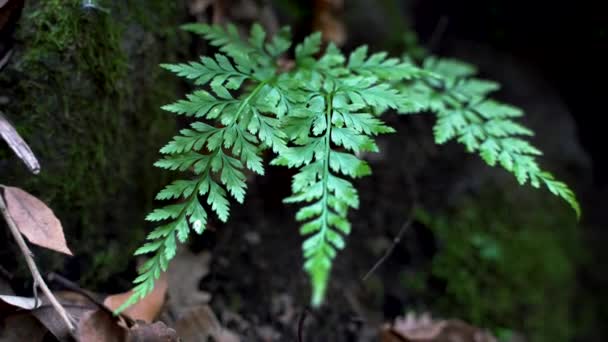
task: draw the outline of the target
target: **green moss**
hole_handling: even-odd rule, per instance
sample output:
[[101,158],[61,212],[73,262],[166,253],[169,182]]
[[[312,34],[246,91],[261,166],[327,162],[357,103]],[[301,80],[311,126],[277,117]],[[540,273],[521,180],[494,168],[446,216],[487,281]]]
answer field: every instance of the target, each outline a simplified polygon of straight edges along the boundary
[[[9,89],[10,104],[4,110],[41,160],[42,173],[35,177],[29,175],[17,161],[1,171],[2,182],[20,186],[40,197],[52,207],[63,222],[69,244],[77,257],[75,270],[84,285],[94,287],[105,282],[116,272],[124,271],[132,260],[131,253],[144,236],[144,213],[151,207],[153,195],[164,181],[152,165],[157,156],[156,152],[162,143],[168,140],[175,129],[174,119],[159,109],[175,97],[178,85],[174,79],[161,74],[158,64],[174,58],[184,45],[179,35],[168,33],[177,30],[180,14],[178,6],[167,1],[108,1],[100,5],[110,10],[110,14],[82,9],[80,0],[27,1],[17,36],[20,43],[12,65],[0,78],[0,89]],[[63,259],[49,256],[41,258],[46,270],[63,268]]]
[[421,211],[417,217],[431,228],[439,243],[439,251],[432,261],[426,281],[432,278],[446,284],[441,293],[430,293],[428,288],[421,289],[420,296],[426,296],[432,307],[443,316],[457,317],[498,332],[511,330],[524,332],[531,341],[566,341],[571,339],[577,326],[572,313],[576,285],[575,270],[580,261],[580,240],[575,219],[569,211],[556,201],[547,201],[547,197],[521,190],[509,196],[490,193],[463,203],[447,213],[432,216]]

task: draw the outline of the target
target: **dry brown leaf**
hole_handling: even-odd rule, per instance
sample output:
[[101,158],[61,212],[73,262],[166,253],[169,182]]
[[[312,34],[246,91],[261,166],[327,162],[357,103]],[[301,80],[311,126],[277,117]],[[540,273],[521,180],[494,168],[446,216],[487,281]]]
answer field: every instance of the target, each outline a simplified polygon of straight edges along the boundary
[[196,17],[203,16],[203,15],[208,9],[216,0],[191,0],[189,1],[188,2],[188,6],[189,14]]
[[[153,291],[140,301],[126,309],[123,313],[136,320],[140,320],[149,323],[153,322],[154,320],[159,314],[164,304],[168,286],[167,275],[163,272],[155,284]],[[108,296],[104,301],[104,305],[112,310],[116,310],[133,294],[132,290],[124,293]]]
[[208,341],[211,336],[215,342],[239,342],[240,340],[236,334],[223,327],[212,310],[208,305],[202,305],[190,309],[182,314],[175,325],[177,332],[184,342],[201,342]]
[[152,324],[146,324],[136,325],[131,328],[128,341],[131,342],[174,342],[181,341],[177,334],[175,330],[166,326],[163,322],[156,322]]
[[5,327],[0,330],[0,342],[40,342],[44,341],[44,338],[48,331],[35,317],[26,312],[12,315],[0,321],[0,326]]
[[[24,163],[32,173],[37,174],[40,172],[40,164],[30,148],[15,129],[5,117],[1,111],[0,113],[0,135],[14,152]],[[0,58],[0,69],[7,61],[11,54],[10,51],[2,58]]]
[[12,43],[11,36],[16,27],[17,22],[21,15],[22,10],[24,6],[24,0],[0,0],[1,4],[0,9],[0,60],[4,59],[7,53],[11,49]]
[[209,267],[211,260],[211,254],[206,251],[196,254],[192,253],[186,248],[180,248],[172,263],[168,271],[168,280],[169,286],[168,290],[169,296],[169,305],[172,311],[179,317],[181,312],[191,307],[208,303],[211,298],[210,294],[199,289],[199,284],[202,278],[209,273]]
[[[40,321],[59,341],[70,341],[71,337],[71,334],[66,324],[52,305],[44,305],[29,312]],[[66,311],[77,321],[87,313],[92,310],[90,307],[85,307],[69,305],[63,305]]]
[[40,306],[40,302],[35,300],[35,298],[28,297],[24,297],[8,295],[0,295],[0,317],[8,310],[12,311],[14,309],[32,310]]
[[117,324],[116,318],[112,316],[109,312],[102,310],[93,310],[84,314],[80,320],[78,325],[77,332],[78,342],[117,342],[126,341],[127,337],[127,330]]
[[338,46],[342,46],[346,41],[346,29],[340,17],[343,10],[344,4],[344,0],[315,0],[315,6],[313,24],[313,29],[322,33],[323,40],[335,43]]
[[398,317],[392,325],[384,325],[381,331],[381,342],[388,342],[466,342],[497,342],[496,338],[481,329],[458,320],[433,320],[427,312],[417,317],[414,313],[410,313],[404,318]]
[[[0,294],[1,293],[2,293],[6,295],[14,295],[14,293],[11,286],[10,285],[7,280],[12,279],[12,275],[11,275],[7,273],[7,276],[5,280],[0,272]],[[0,271],[1,273],[3,271],[0,267]]]
[[[62,305],[74,320],[77,327],[75,334],[78,342],[92,342],[161,341],[165,342],[174,340],[160,338],[151,340],[135,339],[127,340],[132,334],[126,327],[126,323],[120,317],[115,317],[109,309],[79,293],[68,291],[56,293]],[[43,336],[48,332],[54,336],[60,341],[73,341],[72,336],[65,323],[55,309],[50,305],[45,297],[41,298],[41,305],[34,309],[30,310],[35,302],[34,298],[9,296],[0,296],[0,320],[0,328],[3,322],[14,321],[13,317],[17,316],[22,320],[32,320],[39,322],[35,337],[29,338],[19,338],[15,336],[26,336],[21,332],[12,330],[21,329],[21,325],[4,325],[10,328],[5,331],[0,330],[0,342],[17,342],[26,341],[39,342],[43,340],[36,336]],[[8,335],[7,339],[2,339]]]
[[4,191],[4,197],[7,204],[7,209],[8,213],[21,233],[32,243],[59,252],[72,255],[72,253],[67,246],[62,226],[60,222],[48,206],[40,200],[19,188],[6,186],[0,186]]
[[[70,333],[64,321],[53,306],[49,304],[47,298],[42,296],[35,307],[36,299],[29,297],[1,296],[4,297],[0,301],[0,318],[4,318],[4,322],[11,321],[13,317],[17,316],[25,320],[32,319],[38,321],[42,327],[43,332],[43,336],[47,331],[54,335],[59,341],[68,341],[71,337]],[[87,312],[92,310],[91,307],[76,306],[62,303],[64,307],[73,318],[77,320]],[[21,332],[17,331],[15,332],[0,332],[0,336],[20,336]],[[21,329],[19,325],[5,325],[10,330]],[[5,341],[39,341],[34,339],[21,339],[11,340],[9,339]]]

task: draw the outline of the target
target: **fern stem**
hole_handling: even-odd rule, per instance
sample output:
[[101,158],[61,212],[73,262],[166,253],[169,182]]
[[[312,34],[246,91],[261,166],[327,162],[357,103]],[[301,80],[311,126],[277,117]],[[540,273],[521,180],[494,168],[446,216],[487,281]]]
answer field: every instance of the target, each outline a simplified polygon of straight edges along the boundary
[[261,90],[268,82],[269,81],[263,81],[258,84],[250,94],[242,101],[237,110],[235,114],[232,123],[229,125],[234,125],[237,121],[241,115],[243,110],[248,105],[250,101],[256,97]]
[[[318,245],[316,253],[321,259],[324,252],[323,246],[327,243],[327,232],[329,228],[329,191],[328,186],[330,169],[329,171],[329,158],[331,147],[331,130],[332,126],[331,121],[333,94],[330,93],[326,95],[326,113],[327,127],[324,138],[325,142],[324,150],[323,173],[323,180],[322,211],[321,218],[322,220],[321,229],[319,233],[320,239],[317,243]],[[318,277],[321,279],[313,279],[313,290],[312,305],[316,307],[320,306],[323,300],[325,293],[325,287],[327,283],[327,275],[330,269],[326,269],[323,265],[322,273],[313,275],[313,277]]]
[[331,125],[332,99],[333,95],[329,93],[326,97],[327,104],[326,105],[327,108],[326,113],[327,127],[324,138],[325,142],[324,155],[323,186],[323,195],[322,199],[323,203],[323,211],[322,215],[323,219],[323,223],[322,230],[324,240],[325,238],[325,234],[327,229],[329,225],[328,218],[328,187],[329,165],[330,144],[331,136]]

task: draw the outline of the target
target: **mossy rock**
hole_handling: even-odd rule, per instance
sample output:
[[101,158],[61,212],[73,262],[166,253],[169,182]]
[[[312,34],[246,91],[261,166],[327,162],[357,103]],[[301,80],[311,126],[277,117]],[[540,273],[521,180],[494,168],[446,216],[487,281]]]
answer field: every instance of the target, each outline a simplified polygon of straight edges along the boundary
[[[408,289],[425,298],[432,310],[444,317],[457,317],[482,327],[491,329],[498,334],[507,335],[511,331],[522,332],[531,341],[568,341],[574,336],[580,323],[571,315],[576,301],[576,269],[584,261],[577,222],[573,214],[558,201],[541,192],[535,192],[530,189],[517,189],[507,193],[487,191],[473,199],[466,199],[446,212],[430,214],[422,211],[418,211],[418,219],[430,228],[437,240],[439,249],[428,268],[426,274],[416,279]],[[425,287],[431,283],[435,284],[435,288]]]
[[[0,183],[22,187],[50,205],[64,224],[67,240],[76,257],[68,260],[44,252],[38,257],[45,271],[62,269],[85,286],[95,287],[109,280],[112,275],[126,270],[132,260],[131,253],[142,240],[145,233],[143,218],[151,206],[154,195],[164,181],[152,165],[159,149],[175,132],[175,118],[159,109],[179,96],[175,77],[166,74],[158,67],[159,63],[175,60],[187,42],[177,29],[185,12],[182,2],[157,0],[97,1],[100,9],[84,7],[81,0],[48,0],[44,1],[27,1],[16,35],[17,44],[15,54],[7,68],[0,73],[0,96],[9,100],[0,106],[29,144],[41,162],[42,170],[39,176],[30,175],[5,145],[0,145]],[[14,259],[4,264],[7,269],[15,270]]]

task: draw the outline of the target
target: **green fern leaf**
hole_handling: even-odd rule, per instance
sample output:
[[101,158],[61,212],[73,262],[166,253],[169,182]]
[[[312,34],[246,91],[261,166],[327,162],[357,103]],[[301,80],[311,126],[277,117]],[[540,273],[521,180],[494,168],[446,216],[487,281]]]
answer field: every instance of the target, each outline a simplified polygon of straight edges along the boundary
[[442,104],[434,106],[438,119],[434,127],[435,141],[441,144],[453,139],[465,145],[468,152],[478,153],[489,166],[501,165],[504,169],[513,174],[521,185],[528,183],[537,188],[542,184],[553,194],[565,200],[580,217],[580,206],[574,194],[565,183],[557,181],[550,173],[542,171],[535,158],[543,153],[522,138],[533,135],[532,131],[513,120],[523,115],[521,109],[486,98],[488,94],[498,88],[497,83],[470,78],[476,72],[473,66],[454,60],[429,58],[424,64],[428,70],[442,77],[443,79],[425,80],[419,85],[429,97],[433,96],[441,100]]
[[207,212],[203,205],[207,205],[221,221],[227,222],[230,212],[229,195],[241,204],[245,198],[246,188],[244,168],[263,175],[264,171],[259,151],[271,147],[276,153],[284,148],[286,135],[279,129],[280,121],[276,118],[285,115],[289,100],[284,88],[278,86],[277,57],[289,48],[288,31],[283,31],[266,45],[266,35],[259,25],[253,25],[249,39],[241,39],[235,27],[229,25],[226,29],[216,26],[193,24],[184,28],[200,34],[227,55],[216,54],[215,58],[203,57],[197,62],[161,65],[166,69],[191,80],[198,86],[206,86],[208,89],[198,89],[184,99],[163,107],[167,111],[197,119],[159,151],[165,156],[155,163],[157,167],[172,170],[193,172],[195,178],[175,181],[160,191],[157,196],[157,200],[178,200],[177,204],[170,204],[154,210],[146,219],[153,222],[162,221],[166,222],[149,234],[147,242],[137,250],[137,254],[153,253],[152,258],[145,263],[135,281],[134,295],[118,311],[122,310],[144,297],[153,289],[154,283],[167,267],[177,250],[177,242],[186,242],[191,230],[199,234],[203,233],[207,222]]

